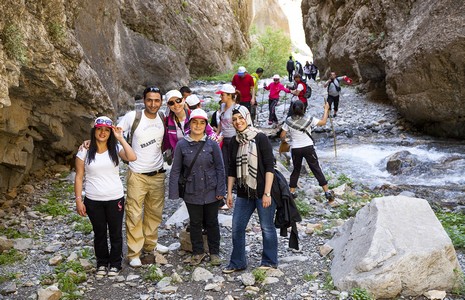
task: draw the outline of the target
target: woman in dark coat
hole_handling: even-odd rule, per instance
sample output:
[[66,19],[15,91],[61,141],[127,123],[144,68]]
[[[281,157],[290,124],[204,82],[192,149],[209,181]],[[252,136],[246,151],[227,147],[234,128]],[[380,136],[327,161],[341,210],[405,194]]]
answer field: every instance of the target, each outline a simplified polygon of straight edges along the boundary
[[183,198],[186,204],[190,219],[190,235],[193,253],[190,261],[191,265],[199,265],[206,256],[203,246],[202,228],[206,227],[210,257],[210,261],[212,265],[220,265],[221,261],[219,255],[220,235],[218,219],[218,211],[219,201],[222,200],[225,194],[225,172],[223,162],[222,154],[217,142],[207,138],[205,131],[208,118],[206,112],[201,109],[196,109],[191,112],[189,121],[190,133],[177,143],[175,150],[172,168],[170,173],[169,188],[169,199],[178,199],[180,194],[178,184],[180,177],[184,174],[191,164],[198,151],[200,151],[189,174],[187,174],[184,197]]

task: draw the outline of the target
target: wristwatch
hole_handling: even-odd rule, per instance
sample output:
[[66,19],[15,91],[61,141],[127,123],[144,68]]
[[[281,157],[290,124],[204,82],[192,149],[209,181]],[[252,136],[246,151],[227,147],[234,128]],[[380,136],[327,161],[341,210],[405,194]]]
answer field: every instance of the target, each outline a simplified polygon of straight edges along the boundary
[[271,193],[264,193],[265,196],[270,197],[271,197]]

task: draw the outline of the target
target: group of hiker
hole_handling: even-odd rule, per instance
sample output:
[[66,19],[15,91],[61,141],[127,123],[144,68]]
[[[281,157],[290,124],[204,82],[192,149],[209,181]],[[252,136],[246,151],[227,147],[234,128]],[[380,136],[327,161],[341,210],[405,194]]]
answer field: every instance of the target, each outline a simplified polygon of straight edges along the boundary
[[[160,89],[154,86],[147,87],[143,92],[144,109],[128,112],[116,126],[109,117],[101,116],[95,119],[89,141],[84,142],[76,156],[75,196],[77,213],[82,216],[88,216],[92,224],[94,233],[94,249],[97,262],[96,277],[115,276],[122,270],[123,252],[122,224],[124,212],[128,247],[127,256],[129,265],[134,268],[142,266],[141,256],[155,252],[166,253],[170,250],[158,242],[158,229],[161,223],[165,200],[165,162],[172,163],[169,179],[169,199],[183,198],[189,214],[189,229],[193,255],[187,261],[192,265],[199,265],[207,256],[203,244],[202,232],[206,230],[210,264],[221,266],[218,210],[232,208],[234,203],[232,227],[232,251],[229,262],[222,272],[229,273],[246,269],[245,233],[247,224],[253,212],[257,209],[263,238],[263,248],[260,269],[277,268],[277,236],[274,221],[276,201],[270,197],[274,175],[274,158],[272,146],[266,135],[254,126],[258,81],[265,70],[259,68],[251,76],[242,65],[229,83],[223,84],[216,93],[220,95],[220,107],[210,124],[207,112],[202,109],[200,99],[187,87],[169,91],[163,97]],[[298,72],[292,75],[296,85],[292,89],[281,85],[279,74],[273,75],[273,82],[263,87],[269,91],[270,122],[277,123],[275,108],[279,99],[279,92],[292,93],[295,97],[281,134],[281,139],[286,139],[287,132],[291,138],[293,169],[289,186],[294,198],[303,158],[305,158],[323,190],[328,201],[334,201],[334,196],[328,187],[314,150],[310,127],[326,125],[331,103],[325,104],[322,119],[304,117],[308,104],[304,96],[307,86]],[[118,167],[121,161],[128,162],[127,183],[127,195],[125,199]],[[167,113],[160,112],[164,100],[167,106]],[[334,96],[333,101],[337,113],[338,99]],[[327,91],[337,90],[335,82]],[[109,235],[110,247],[107,240]]]

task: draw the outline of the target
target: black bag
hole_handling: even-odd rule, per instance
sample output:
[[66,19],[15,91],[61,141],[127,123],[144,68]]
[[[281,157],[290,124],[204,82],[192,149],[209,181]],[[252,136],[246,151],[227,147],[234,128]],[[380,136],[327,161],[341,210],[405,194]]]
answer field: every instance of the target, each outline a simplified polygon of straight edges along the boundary
[[193,160],[185,173],[182,169],[181,171],[181,176],[179,177],[178,184],[178,190],[179,198],[184,198],[185,194],[186,184],[187,178],[190,174],[193,166],[199,154],[202,150],[205,144],[203,141],[199,149],[195,155]]
[[307,82],[306,85],[306,90],[304,94],[304,96],[307,100],[308,99],[310,98],[312,94],[312,90],[309,84]]

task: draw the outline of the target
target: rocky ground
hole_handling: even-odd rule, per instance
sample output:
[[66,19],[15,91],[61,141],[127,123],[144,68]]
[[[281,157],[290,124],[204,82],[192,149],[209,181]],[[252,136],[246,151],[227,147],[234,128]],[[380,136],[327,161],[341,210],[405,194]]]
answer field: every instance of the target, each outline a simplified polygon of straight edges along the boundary
[[[86,233],[86,222],[75,214],[72,187],[72,175],[60,166],[51,166],[45,171],[39,172],[17,191],[9,194],[0,200],[0,237],[0,250],[12,248],[17,250],[6,250],[0,260],[0,299],[38,299],[38,293],[42,295],[39,299],[59,299],[45,296],[45,289],[52,295],[59,292],[53,286],[68,292],[64,297],[70,299],[281,299],[348,299],[351,291],[338,291],[332,284],[330,270],[331,255],[324,256],[320,248],[332,236],[335,227],[340,225],[376,194],[393,193],[388,190],[368,190],[361,184],[335,174],[330,181],[337,195],[338,207],[331,207],[326,204],[315,179],[304,171],[301,176],[298,203],[303,213],[303,220],[298,227],[302,252],[289,251],[287,238],[279,236],[279,268],[264,273],[254,269],[259,266],[261,251],[261,235],[257,216],[253,216],[247,232],[248,270],[227,275],[220,271],[226,266],[231,250],[231,211],[221,211],[221,254],[224,264],[219,267],[211,266],[207,260],[195,268],[183,262],[190,255],[181,249],[179,235],[183,224],[166,225],[167,221],[180,206],[182,201],[166,200],[162,225],[160,229],[159,242],[170,248],[169,253],[155,257],[150,255],[143,258],[144,266],[139,269],[130,268],[125,259],[121,275],[113,279],[97,279],[94,275],[95,260],[92,247],[92,233]],[[345,89],[345,101],[340,113],[334,121],[335,128],[342,140],[354,134],[363,137],[374,133],[387,135],[405,132],[409,125],[401,121],[392,107],[379,103],[368,103],[352,89]],[[322,109],[324,89],[314,84],[314,98],[310,106],[319,116]],[[288,158],[276,154],[279,168],[288,176]],[[330,142],[331,130],[330,125],[320,130],[321,139],[319,143]],[[261,114],[260,122],[266,132],[272,136],[277,130],[265,124],[267,114]],[[458,252],[459,260],[463,268],[465,264],[463,254]],[[447,299],[464,299],[460,296],[447,294]],[[415,298],[399,297],[399,299],[428,299],[421,296]]]

